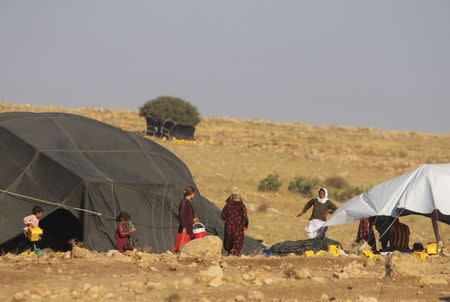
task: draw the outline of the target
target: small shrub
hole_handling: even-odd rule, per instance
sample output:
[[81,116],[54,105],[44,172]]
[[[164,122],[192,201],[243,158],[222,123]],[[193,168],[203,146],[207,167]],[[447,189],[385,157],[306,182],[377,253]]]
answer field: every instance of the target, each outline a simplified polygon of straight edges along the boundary
[[325,185],[328,187],[339,189],[341,189],[345,188],[349,186],[348,182],[343,177],[339,176],[331,176],[333,177],[328,177],[325,181]]
[[306,179],[300,176],[301,177],[296,177],[292,180],[290,182],[288,188],[289,191],[302,194],[306,196],[310,197],[314,195],[313,190],[318,184],[320,182],[316,179]]
[[195,126],[200,122],[200,116],[197,108],[188,102],[182,99],[176,97],[166,96],[161,96],[155,99],[147,101],[144,105],[139,108],[139,116],[151,116],[156,119],[165,120],[169,119],[174,122],[179,123],[184,125]]
[[354,197],[359,195],[366,191],[364,188],[356,186],[349,186],[343,190],[339,191],[336,191],[331,194],[331,198],[338,202],[348,201],[349,200]]
[[266,213],[268,211],[269,207],[270,207],[268,203],[265,202],[263,203],[257,207],[256,211],[262,213]]
[[275,192],[279,191],[280,186],[281,188],[282,183],[279,179],[279,175],[277,173],[273,173],[268,175],[268,176],[261,180],[258,186],[258,191],[265,192]]

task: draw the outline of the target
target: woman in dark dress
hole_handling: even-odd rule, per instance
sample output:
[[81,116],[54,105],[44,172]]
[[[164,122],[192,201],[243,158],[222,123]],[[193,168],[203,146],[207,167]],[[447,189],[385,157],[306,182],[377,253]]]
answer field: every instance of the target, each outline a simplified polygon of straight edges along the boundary
[[224,245],[224,249],[228,252],[228,255],[239,256],[241,252],[244,242],[244,229],[248,227],[249,221],[247,215],[247,210],[242,200],[240,192],[237,188],[233,188],[231,196],[227,199],[226,204],[222,211],[221,216],[225,221]]
[[184,197],[179,206],[179,219],[180,223],[178,229],[178,233],[181,234],[184,230],[191,239],[193,238],[193,224],[197,221],[192,203],[195,197],[195,189],[193,186],[189,186],[184,189]]

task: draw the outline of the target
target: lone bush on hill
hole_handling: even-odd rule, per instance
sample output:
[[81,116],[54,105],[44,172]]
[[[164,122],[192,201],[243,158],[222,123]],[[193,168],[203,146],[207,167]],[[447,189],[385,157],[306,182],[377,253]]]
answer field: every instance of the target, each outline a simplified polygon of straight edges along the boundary
[[307,179],[303,177],[299,176],[290,181],[288,188],[289,191],[302,194],[306,196],[310,197],[314,195],[313,190],[318,184],[320,182],[316,179]]
[[279,175],[277,173],[273,173],[268,175],[268,176],[261,180],[258,186],[258,191],[265,192],[275,192],[279,191],[280,186],[281,188],[282,183],[279,179]]
[[339,202],[347,201],[356,196],[361,194],[366,191],[366,189],[362,187],[354,186],[349,186],[344,189],[339,191],[335,191],[331,194],[331,198]]
[[339,189],[343,189],[349,186],[348,182],[341,176],[330,176],[332,177],[328,177],[325,181],[325,184],[327,187]]
[[187,101],[176,97],[166,96],[161,96],[157,98],[147,101],[144,105],[139,108],[139,116],[151,116],[154,118],[164,120],[170,120],[177,123],[190,126],[196,126],[200,121],[200,115],[197,108]]

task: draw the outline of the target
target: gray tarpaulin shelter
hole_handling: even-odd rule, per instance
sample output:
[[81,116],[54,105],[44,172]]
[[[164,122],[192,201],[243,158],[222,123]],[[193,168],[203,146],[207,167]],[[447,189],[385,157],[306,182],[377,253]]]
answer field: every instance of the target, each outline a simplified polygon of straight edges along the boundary
[[[193,184],[192,176],[185,164],[172,153],[158,144],[143,137],[85,117],[62,113],[42,113],[15,112],[0,113],[0,243],[4,243],[19,233],[23,227],[22,218],[30,213],[32,206],[36,204],[43,206],[46,215],[41,222],[49,245],[75,237],[83,241],[86,246],[92,249],[102,251],[114,248],[116,223],[115,218],[121,210],[129,212],[137,229],[137,243],[139,247],[151,247],[153,252],[163,252],[172,249],[178,225],[178,209],[184,186]],[[220,210],[209,201],[198,194],[194,203],[196,214],[206,226],[208,233],[223,236],[223,223],[220,217]],[[245,252],[250,252],[258,248],[260,243],[250,238],[246,238]]]
[[450,225],[450,164],[427,164],[371,188],[368,192],[355,197],[343,204],[332,216],[326,223],[325,226],[329,226],[346,223],[363,218],[375,216],[390,216],[395,217],[403,215],[416,214],[427,216],[432,218],[437,238],[438,236],[436,221],[440,221]]

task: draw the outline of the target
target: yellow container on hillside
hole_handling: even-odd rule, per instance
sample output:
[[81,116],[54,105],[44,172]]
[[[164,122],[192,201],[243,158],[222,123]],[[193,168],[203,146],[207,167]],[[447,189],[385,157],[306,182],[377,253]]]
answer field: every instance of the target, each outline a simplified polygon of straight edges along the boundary
[[430,243],[426,245],[425,249],[427,254],[432,255],[436,255],[438,252],[438,244],[434,242],[432,243]]
[[323,250],[319,250],[319,251],[314,254],[318,256],[324,255],[327,255],[328,253],[327,252]]
[[417,259],[424,260],[425,260],[429,257],[428,253],[424,252],[414,252],[413,257]]
[[43,234],[43,230],[39,227],[29,227],[28,230],[28,237],[30,241],[35,242],[40,240],[40,238]]
[[309,250],[305,251],[303,254],[303,256],[308,257],[314,256],[315,255],[313,251]]
[[376,259],[376,256],[372,251],[368,250],[362,250],[361,255],[365,258],[372,259]]
[[338,246],[334,245],[328,245],[328,253],[332,254],[330,255],[339,256],[341,254],[340,249]]

